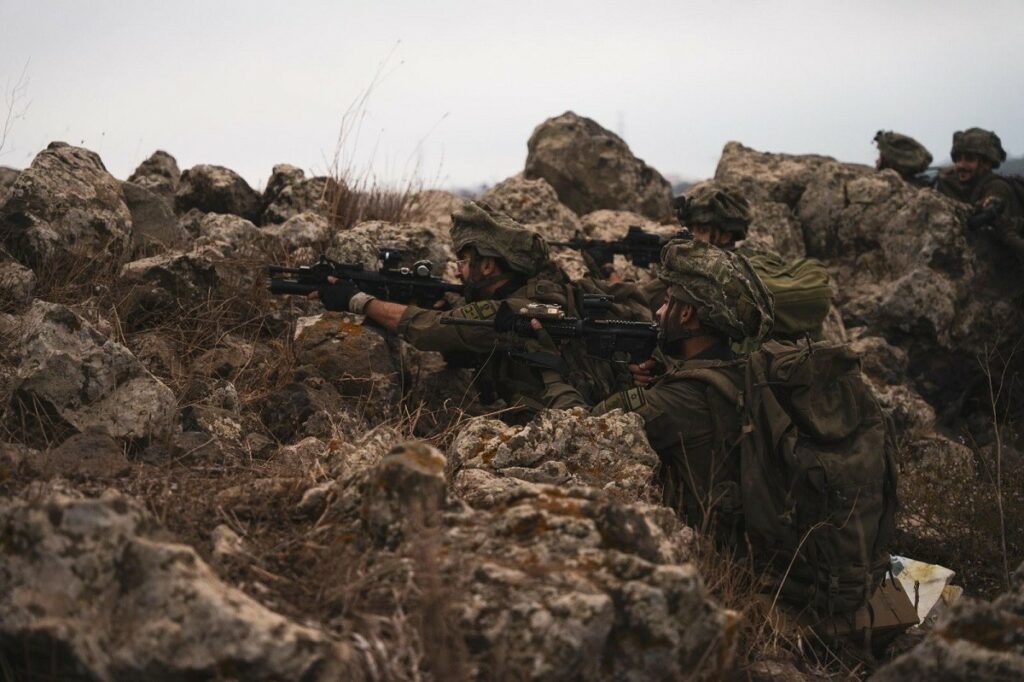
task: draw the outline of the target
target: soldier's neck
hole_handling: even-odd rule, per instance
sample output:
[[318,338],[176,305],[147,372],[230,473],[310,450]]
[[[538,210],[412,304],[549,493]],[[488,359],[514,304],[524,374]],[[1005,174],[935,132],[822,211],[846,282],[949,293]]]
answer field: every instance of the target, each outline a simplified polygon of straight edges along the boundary
[[688,360],[697,356],[719,343],[719,339],[713,336],[707,335],[701,336],[693,337],[682,340],[682,356],[684,360]]

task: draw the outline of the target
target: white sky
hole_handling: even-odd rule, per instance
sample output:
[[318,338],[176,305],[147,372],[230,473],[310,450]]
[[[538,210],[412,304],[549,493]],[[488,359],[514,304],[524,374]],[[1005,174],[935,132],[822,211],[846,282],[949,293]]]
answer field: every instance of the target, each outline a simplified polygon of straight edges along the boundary
[[876,157],[871,140],[877,128],[893,129],[917,137],[941,161],[947,159],[952,131],[975,125],[997,130],[1011,155],[1024,154],[1024,1],[725,1],[712,2],[639,0],[607,2],[398,0],[314,2],[183,0],[158,1],[0,0],[0,96],[8,95],[27,62],[28,85],[16,111],[28,106],[0,151],[0,164],[23,168],[52,139],[82,145],[100,153],[110,171],[123,179],[156,148],[168,150],[183,169],[200,162],[229,166],[261,188],[275,163],[288,162],[321,173],[334,153],[342,114],[381,73],[364,107],[360,138],[347,144],[347,153],[386,180],[397,181],[415,170],[428,185],[467,186],[498,181],[523,169],[529,133],[544,119],[572,109],[623,135],[635,153],[664,173],[696,177],[712,175],[723,143],[734,139],[761,150],[821,153],[868,164]]

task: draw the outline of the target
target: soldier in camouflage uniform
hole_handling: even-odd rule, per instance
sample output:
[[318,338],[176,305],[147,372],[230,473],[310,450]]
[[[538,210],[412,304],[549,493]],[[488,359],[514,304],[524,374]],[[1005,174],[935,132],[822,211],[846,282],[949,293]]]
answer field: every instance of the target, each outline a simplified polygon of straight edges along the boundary
[[[583,293],[609,293],[616,299],[609,316],[621,319],[651,319],[641,293],[633,285],[598,283],[587,278],[571,283],[549,258],[548,246],[541,236],[522,227],[510,217],[482,203],[469,202],[452,215],[451,239],[459,261],[459,276],[466,286],[465,298],[446,311],[387,302],[359,291],[351,282],[337,281],[315,293],[329,310],[345,310],[362,314],[421,350],[442,352],[448,361],[477,368],[476,385],[483,401],[494,409],[509,408],[501,417],[509,422],[523,423],[544,407],[563,407],[557,401],[549,403],[542,400],[543,382],[536,364],[547,350],[531,340],[523,340],[520,347],[506,348],[511,339],[501,339],[488,327],[441,325],[445,316],[479,319],[493,318],[503,300],[515,311],[531,303],[556,304],[569,316],[580,316]],[[570,370],[566,379],[582,395],[595,399],[633,384],[628,370],[585,354],[581,344],[565,343],[556,350]]]
[[[772,297],[745,259],[701,241],[675,240],[664,247],[659,275],[668,296],[657,312],[661,329],[660,348],[670,361],[666,372],[648,386],[615,393],[591,409],[596,415],[618,408],[638,413],[644,420],[648,438],[661,460],[660,476],[666,503],[684,514],[690,523],[699,529],[713,509],[726,514],[738,508],[739,453],[735,447],[741,430],[736,406],[705,382],[685,375],[694,369],[707,369],[727,373],[736,385],[742,385],[743,361],[732,352],[731,344],[764,338],[772,327]],[[562,405],[589,405],[594,404],[551,374],[546,374],[548,399]]]
[[951,154],[955,167],[940,173],[936,186],[938,191],[960,201],[971,204],[978,210],[993,209],[995,216],[992,225],[996,239],[1013,252],[1024,263],[1024,236],[1021,231],[1024,226],[1024,207],[1009,180],[993,172],[1006,158],[1006,152],[1002,147],[1000,138],[993,132],[977,128],[954,133]]
[[911,137],[890,131],[878,131],[874,139],[878,149],[878,157],[876,161],[876,166],[879,170],[888,169],[894,170],[909,184],[924,188],[932,186],[932,180],[923,174],[932,162],[932,156],[925,147]]

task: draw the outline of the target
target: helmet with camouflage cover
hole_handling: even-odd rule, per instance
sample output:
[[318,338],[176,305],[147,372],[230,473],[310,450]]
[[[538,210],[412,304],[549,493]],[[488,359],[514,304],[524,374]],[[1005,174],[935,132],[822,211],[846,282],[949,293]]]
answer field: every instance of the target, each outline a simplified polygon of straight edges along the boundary
[[529,277],[537,273],[549,259],[548,245],[540,235],[525,228],[510,217],[482,202],[469,201],[451,215],[452,221],[451,236],[456,254],[466,247],[473,247],[480,255],[502,259],[513,270]]
[[721,185],[712,181],[696,185],[686,194],[675,198],[674,203],[677,218],[680,224],[688,226],[705,224],[731,234],[737,240],[745,239],[751,219],[751,210],[748,202],[736,189]]
[[910,176],[916,175],[926,170],[934,158],[926,148],[912,137],[891,131],[878,131],[873,139],[879,150],[880,163],[879,168],[887,168],[895,170],[901,175]]
[[994,132],[975,127],[962,131],[954,132],[951,156],[955,161],[957,157],[963,154],[974,154],[990,162],[993,169],[998,168],[1006,159],[1007,155],[1001,144],[1001,140]]
[[751,339],[759,342],[765,338],[771,330],[774,319],[774,299],[744,256],[698,240],[673,240],[662,248],[659,278],[668,285],[667,293],[670,298],[695,306],[700,326],[716,331],[736,341]]

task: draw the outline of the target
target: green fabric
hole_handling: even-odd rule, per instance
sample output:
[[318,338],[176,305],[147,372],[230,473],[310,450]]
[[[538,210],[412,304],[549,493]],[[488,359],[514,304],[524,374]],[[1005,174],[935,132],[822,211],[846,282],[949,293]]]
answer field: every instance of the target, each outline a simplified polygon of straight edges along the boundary
[[751,212],[749,202],[736,190],[711,181],[694,186],[687,194],[675,198],[674,205],[678,221],[684,226],[709,225],[734,236],[737,241],[745,239],[751,220]]
[[739,252],[749,260],[751,266],[774,298],[774,322],[771,333],[773,338],[796,339],[808,334],[818,340],[821,336],[823,323],[831,307],[832,293],[829,274],[821,261],[811,258],[796,259],[788,262],[773,254],[740,248]]
[[[781,595],[789,601],[814,607],[822,616],[855,611],[869,599],[889,566],[889,551],[895,528],[897,477],[896,450],[890,425],[861,374],[858,356],[847,347],[820,343],[789,344],[770,341],[747,359],[740,381],[730,372],[718,377],[684,366],[673,375],[676,380],[690,379],[707,383],[742,412],[743,436],[738,431],[738,484],[744,529],[758,560],[777,578]],[[711,411],[713,420],[735,422],[729,411]],[[737,391],[720,388],[725,381],[733,382]]]
[[994,169],[999,167],[1006,158],[1006,153],[1001,144],[1001,140],[994,132],[975,127],[962,131],[954,132],[952,148],[950,155],[955,160],[959,155],[968,153],[977,155],[989,161]]
[[549,259],[548,245],[540,235],[525,228],[510,217],[482,202],[467,202],[452,214],[451,236],[456,254],[469,245],[483,256],[501,258],[514,270],[529,277],[539,273]]
[[895,170],[902,176],[911,177],[927,169],[932,161],[932,155],[926,148],[913,138],[893,131],[878,131],[874,139],[879,151],[881,161],[880,168],[889,168]]
[[694,240],[673,240],[662,249],[659,278],[685,302],[695,305],[701,323],[736,341],[752,339],[756,342],[767,337],[773,325],[773,304],[772,295],[755,272],[746,258],[739,254],[718,248],[705,242]]

